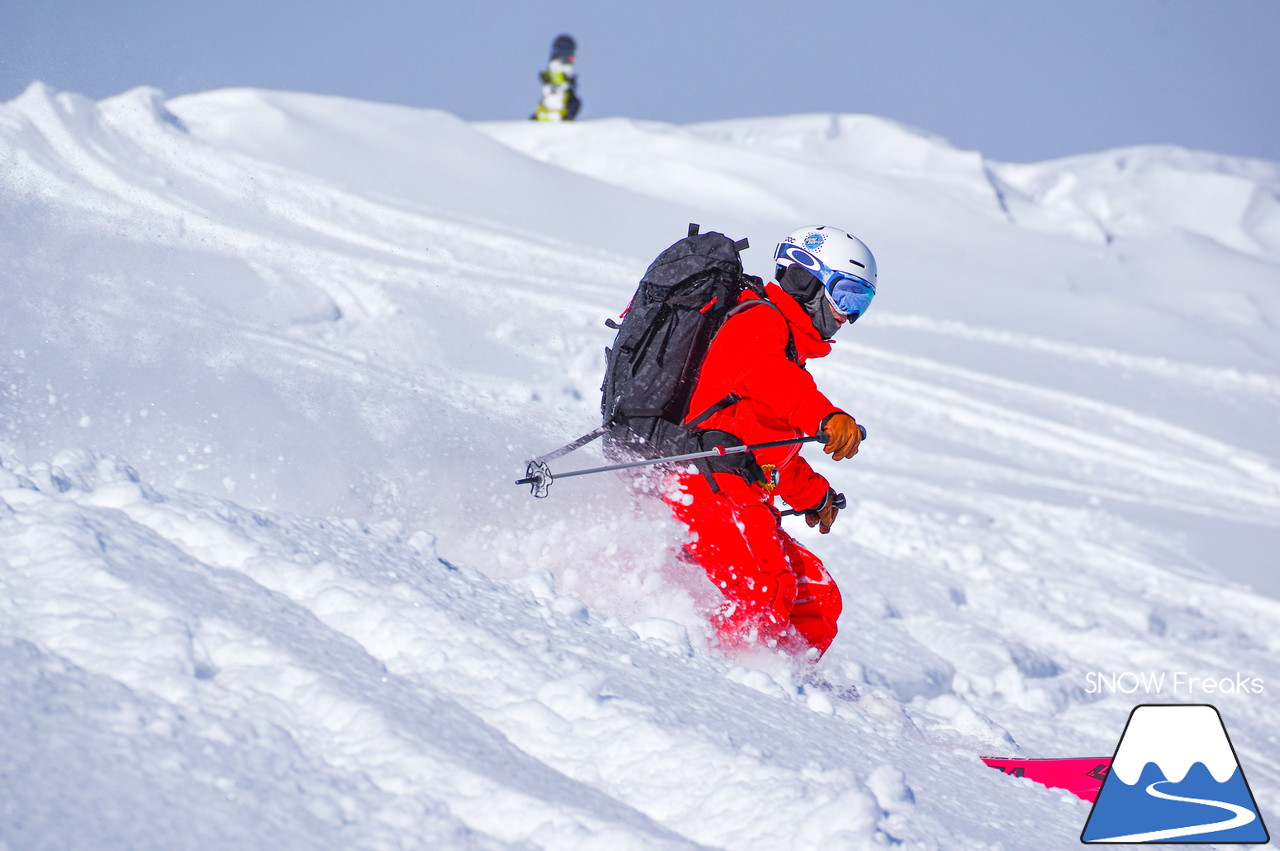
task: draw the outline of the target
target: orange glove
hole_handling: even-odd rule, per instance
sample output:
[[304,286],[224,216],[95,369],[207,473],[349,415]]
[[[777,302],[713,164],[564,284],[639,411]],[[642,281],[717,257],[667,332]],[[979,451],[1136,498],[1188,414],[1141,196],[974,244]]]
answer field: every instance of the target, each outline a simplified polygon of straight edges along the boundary
[[807,511],[804,515],[809,528],[819,524],[819,530],[821,534],[829,533],[840,508],[837,502],[837,493],[830,487],[822,503]]
[[822,451],[833,456],[833,460],[843,460],[851,457],[857,453],[862,437],[861,429],[852,417],[842,412],[829,415],[823,422],[819,430],[826,434],[828,438]]

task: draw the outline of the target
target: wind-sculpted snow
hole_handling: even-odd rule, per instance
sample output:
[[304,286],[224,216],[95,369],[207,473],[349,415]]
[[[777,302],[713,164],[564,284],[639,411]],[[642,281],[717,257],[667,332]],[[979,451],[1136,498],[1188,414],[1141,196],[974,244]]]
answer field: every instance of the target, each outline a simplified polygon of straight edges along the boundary
[[[1264,814],[1280,809],[1280,769],[1272,757],[1280,660],[1280,477],[1274,432],[1280,416],[1280,252],[1276,165],[1161,147],[1102,152],[1049,163],[1004,165],[876,116],[784,116],[681,127],[619,118],[552,127],[526,122],[469,124],[444,113],[292,93],[231,90],[172,99],[144,88],[97,103],[38,84],[0,108],[0,687],[0,847],[659,848],[1075,848],[1087,806],[990,771],[974,755],[1108,755],[1135,702],[1215,702]],[[883,276],[876,304],[810,371],[871,434],[853,462],[807,453],[851,503],[828,537],[787,521],[825,560],[846,595],[840,635],[819,669],[832,685],[857,687],[856,701],[810,684],[777,656],[724,660],[707,648],[708,582],[675,557],[681,534],[663,508],[608,474],[559,480],[544,501],[513,485],[527,462],[597,425],[603,349],[645,266],[692,221],[749,240],[748,270],[769,275],[773,240],[799,225],[824,221],[855,231],[874,248]],[[1099,689],[1099,676],[1127,673],[1157,691]],[[601,463],[592,446],[552,463],[557,472]]]
[[[188,493],[159,493],[121,463],[76,451],[30,468],[0,468],[0,546],[5,554],[0,619],[5,624],[4,709],[6,776],[6,810],[21,814],[0,830],[10,847],[235,847],[269,840],[287,847],[501,847],[526,843],[549,848],[783,847],[867,838],[893,815],[903,836],[946,835],[945,819],[908,823],[915,806],[901,770],[913,761],[942,814],[957,807],[946,790],[966,776],[996,793],[1001,780],[960,757],[939,757],[889,702],[853,713],[817,696],[803,697],[785,671],[772,676],[716,661],[692,648],[683,628],[671,621],[642,621],[631,628],[555,591],[546,573],[504,583],[437,558],[432,536],[398,526],[279,516]],[[772,801],[769,813],[757,812],[762,795]]]

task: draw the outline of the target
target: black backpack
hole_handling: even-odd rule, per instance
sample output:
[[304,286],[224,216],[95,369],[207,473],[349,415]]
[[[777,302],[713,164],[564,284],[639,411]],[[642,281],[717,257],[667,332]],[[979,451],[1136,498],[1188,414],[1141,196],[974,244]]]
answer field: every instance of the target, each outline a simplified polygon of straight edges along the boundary
[[[693,428],[712,414],[740,400],[730,394],[688,422],[690,398],[712,339],[731,313],[758,303],[773,305],[765,299],[738,304],[742,292],[748,288],[763,296],[763,281],[744,273],[739,253],[748,247],[746,239],[737,242],[717,232],[699,234],[699,225],[692,224],[688,236],[663,251],[648,268],[620,324],[610,320],[605,323],[618,332],[612,348],[607,348],[601,407],[606,453],[613,457],[655,458],[700,451],[709,438],[718,445],[742,445],[734,436]],[[755,465],[748,455],[726,464],[716,463],[712,469],[731,466]]]

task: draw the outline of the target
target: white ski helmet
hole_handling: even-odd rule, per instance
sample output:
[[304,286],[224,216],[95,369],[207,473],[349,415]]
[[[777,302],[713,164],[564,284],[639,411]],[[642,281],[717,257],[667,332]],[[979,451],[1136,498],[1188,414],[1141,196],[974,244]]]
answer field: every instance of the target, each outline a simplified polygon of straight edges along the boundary
[[877,285],[877,269],[874,257],[866,244],[844,230],[830,226],[816,226],[797,229],[785,237],[775,252],[778,277],[782,276],[786,268],[795,264],[801,265],[823,284],[825,293],[837,311],[853,320],[865,312],[875,293]]

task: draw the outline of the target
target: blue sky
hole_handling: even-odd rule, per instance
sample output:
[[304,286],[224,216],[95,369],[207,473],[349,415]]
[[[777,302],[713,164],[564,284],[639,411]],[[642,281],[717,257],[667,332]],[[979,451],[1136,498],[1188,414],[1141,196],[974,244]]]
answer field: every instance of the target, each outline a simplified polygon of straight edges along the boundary
[[619,116],[677,122],[809,112],[868,112],[905,122],[1002,161],[1032,161],[1132,144],[1171,143],[1226,153],[1280,159],[1280,0],[975,0],[967,3],[921,0],[783,2],[779,0],[649,0],[643,3],[578,0],[442,3],[435,0],[279,0],[166,0],[85,3],[81,0],[6,0],[0,12],[0,100],[14,97],[34,79],[100,99],[138,85],[156,86],[171,96],[233,85],[298,90],[444,109],[467,119],[525,118],[537,101],[536,75],[556,34],[567,31],[577,37],[584,119]]

